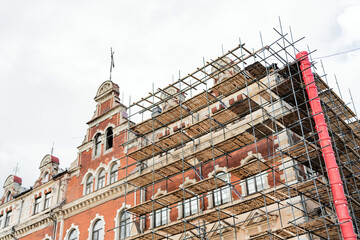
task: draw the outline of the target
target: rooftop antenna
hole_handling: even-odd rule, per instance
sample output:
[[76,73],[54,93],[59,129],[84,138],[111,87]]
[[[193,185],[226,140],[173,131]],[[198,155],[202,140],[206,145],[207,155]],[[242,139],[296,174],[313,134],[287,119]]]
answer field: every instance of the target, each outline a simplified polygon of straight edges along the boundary
[[16,167],[14,169],[14,175],[17,176],[17,172],[19,171],[18,163],[17,161]]
[[110,73],[110,78],[109,78],[111,81],[112,73],[112,69],[115,67],[113,55],[114,55],[114,50],[113,52],[112,47],[110,48],[111,52],[111,58]]
[[52,145],[51,152],[51,156],[53,156],[54,146],[54,140]]

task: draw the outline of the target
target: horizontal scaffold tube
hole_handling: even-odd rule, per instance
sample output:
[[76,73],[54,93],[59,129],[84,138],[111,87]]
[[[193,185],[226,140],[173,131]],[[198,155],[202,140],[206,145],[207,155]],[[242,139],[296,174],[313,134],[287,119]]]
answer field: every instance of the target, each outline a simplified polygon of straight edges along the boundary
[[347,201],[344,192],[343,185],[336,160],[328,130],[325,120],[317,90],[315,83],[314,76],[311,70],[311,65],[309,61],[308,54],[305,50],[295,55],[300,64],[300,69],[302,73],[303,80],[305,84],[310,106],[312,110],[312,115],[315,122],[316,130],[318,132],[320,145],[322,150],[322,155],[324,159],[331,187],[333,197],[333,201],[343,237],[346,240],[355,240],[356,238],[354,231],[352,220],[349,214]]

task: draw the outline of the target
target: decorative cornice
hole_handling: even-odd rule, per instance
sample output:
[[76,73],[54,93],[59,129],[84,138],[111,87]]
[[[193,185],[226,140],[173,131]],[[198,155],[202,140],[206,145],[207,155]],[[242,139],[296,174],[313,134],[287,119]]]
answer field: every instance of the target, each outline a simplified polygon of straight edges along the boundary
[[123,180],[107,186],[101,189],[95,191],[76,200],[65,205],[61,208],[61,212],[54,212],[57,214],[61,214],[63,217],[63,219],[76,215],[89,209],[93,208],[106,202],[112,200],[115,195],[118,196],[125,192],[125,185],[128,192],[133,190],[135,187],[128,185],[126,187],[125,181]]

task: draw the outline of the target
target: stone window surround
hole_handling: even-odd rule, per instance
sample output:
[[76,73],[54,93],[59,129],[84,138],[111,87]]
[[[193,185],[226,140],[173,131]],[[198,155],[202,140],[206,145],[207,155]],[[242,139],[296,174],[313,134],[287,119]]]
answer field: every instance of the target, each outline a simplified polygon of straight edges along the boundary
[[90,221],[90,224],[88,230],[88,236],[87,240],[91,240],[92,238],[92,232],[94,225],[97,221],[97,220],[101,220],[103,223],[103,239],[105,239],[105,232],[106,234],[105,226],[106,222],[105,221],[104,216],[100,215],[99,214],[98,212],[95,217]]
[[[125,210],[131,207],[131,205],[125,205],[125,203],[123,203],[123,205],[117,211],[116,215],[114,219],[115,225],[116,227],[118,227],[113,229],[115,238],[114,238],[115,240],[120,239],[120,217],[124,210]],[[131,219],[130,227],[130,231],[131,231],[133,223],[133,218],[132,214],[128,213],[130,214],[130,221]]]
[[53,240],[52,236],[49,236],[47,233],[44,238],[41,240]]
[[[116,125],[112,124],[109,123],[105,129],[104,132],[104,155],[108,153],[112,152],[114,145],[114,139],[115,135],[114,137],[115,133],[114,132],[115,126]],[[113,146],[111,148],[107,149],[106,150],[107,142],[107,136],[106,136],[108,129],[110,129],[111,128],[113,132]]]
[[[254,154],[253,155],[252,151],[249,151],[248,154],[248,156],[241,160],[241,165],[243,165],[252,160],[257,158],[261,160],[263,160],[263,158],[261,154],[260,153]],[[246,196],[248,192],[247,188],[246,179],[243,179],[239,184],[241,187],[241,194],[244,196]],[[267,173],[263,173],[261,176],[263,177],[263,188],[266,189],[270,188],[269,184],[268,186]],[[255,177],[254,175],[253,177]]]
[[[150,229],[151,229],[155,228],[155,224],[154,223],[155,217],[154,212],[151,212],[150,215]],[[160,189],[162,188],[158,188],[157,193],[151,198],[154,199],[158,197],[167,193],[168,192]],[[169,224],[171,222],[170,215],[170,211],[171,209],[169,208],[168,207],[166,212],[167,214],[167,222],[168,220],[167,224],[163,224],[162,226]]]
[[104,130],[100,130],[98,129],[94,134],[92,140],[93,144],[93,149],[92,158],[93,160],[101,156],[101,147],[100,149],[100,153],[99,153],[95,155],[96,142],[96,138],[99,134],[100,140],[100,145],[102,145],[104,146],[103,151],[103,155],[112,152],[113,148],[105,149],[106,147],[106,141],[107,141],[106,137],[106,133],[109,128],[112,128],[113,132],[113,140],[115,135],[114,130],[116,126],[114,124],[110,123],[108,123]]
[[[187,178],[186,176],[185,181],[183,184],[179,185],[179,188],[183,188],[184,186],[186,187],[188,185],[196,183],[196,179],[190,179],[188,176]],[[177,218],[178,220],[183,218],[183,202],[179,202],[177,207],[178,211],[178,216]],[[201,211],[200,206],[200,202],[201,198],[200,196],[197,200],[198,208],[198,214]],[[192,198],[188,199],[189,200]]]
[[78,225],[75,225],[73,222],[70,227],[70,228],[67,229],[65,235],[64,240],[68,240],[69,236],[72,231],[72,230],[76,230],[78,234],[77,233],[77,238],[80,239],[80,233]]
[[[86,192],[86,184],[87,180],[90,176],[94,176],[92,177],[96,176],[95,173],[95,171],[91,169],[88,169],[87,173],[84,176],[81,182],[81,185],[83,185],[83,195],[87,195]],[[93,181],[92,191],[91,192],[95,191],[94,190],[94,183]]]
[[[108,172],[107,183],[110,184],[111,174],[112,167],[116,164],[117,164],[119,169],[120,165],[120,161],[117,160],[119,159],[115,159],[114,156],[112,160],[109,164],[108,167]],[[117,171],[117,177],[115,182],[117,181],[119,176]]]
[[[211,172],[208,175],[209,178],[214,176],[219,173],[222,172],[226,173],[228,177],[228,179],[231,183],[231,176],[228,172],[228,171],[227,167],[219,167],[219,165],[215,165],[215,169]],[[206,209],[210,209],[215,207],[214,204],[213,191],[206,194],[206,198],[208,199],[208,208]],[[230,198],[229,202],[231,202],[233,201],[232,192],[231,188],[229,188],[230,194]]]
[[94,179],[93,182],[93,187],[92,192],[96,191],[97,189],[98,179],[98,175],[103,168],[105,172],[105,183],[104,187],[110,184],[110,175],[111,167],[116,163],[120,168],[120,164],[117,159],[113,157],[110,163],[107,165],[103,163],[100,163],[96,170],[91,169],[89,168],[87,172],[84,176],[81,182],[81,185],[83,185],[83,195],[86,195],[86,182],[89,176],[92,175]]
[[[93,148],[92,154],[92,158],[93,160],[101,156],[101,145],[103,145],[105,141],[104,139],[105,137],[104,131],[98,130],[94,133],[92,141],[93,142],[92,146],[93,144],[92,150]],[[98,153],[96,153],[96,140],[98,136],[100,140],[100,152]]]

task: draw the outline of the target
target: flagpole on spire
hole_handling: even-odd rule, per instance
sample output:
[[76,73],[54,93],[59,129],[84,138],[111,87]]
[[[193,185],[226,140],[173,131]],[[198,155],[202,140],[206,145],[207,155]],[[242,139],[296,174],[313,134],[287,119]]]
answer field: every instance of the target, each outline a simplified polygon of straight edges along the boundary
[[112,69],[115,67],[113,55],[114,55],[114,50],[113,52],[112,47],[110,48],[111,52],[111,58],[110,73],[110,79],[111,81],[112,73]]

